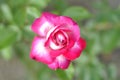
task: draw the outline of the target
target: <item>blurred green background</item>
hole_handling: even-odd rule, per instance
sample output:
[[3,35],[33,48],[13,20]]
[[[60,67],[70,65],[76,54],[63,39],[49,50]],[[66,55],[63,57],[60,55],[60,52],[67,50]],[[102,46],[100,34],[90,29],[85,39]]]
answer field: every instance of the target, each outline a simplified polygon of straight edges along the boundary
[[[120,0],[0,0],[0,80],[120,80]],[[68,69],[64,71],[60,70],[56,70],[56,71],[50,69],[45,65],[32,60],[29,58],[29,54],[32,40],[35,34],[30,30],[31,25],[34,20],[40,16],[42,12],[43,12],[46,11],[54,13],[60,15],[64,15],[72,17],[80,26],[81,32],[81,36],[85,38],[87,42],[87,47],[82,54],[77,60],[73,61],[69,68]]]

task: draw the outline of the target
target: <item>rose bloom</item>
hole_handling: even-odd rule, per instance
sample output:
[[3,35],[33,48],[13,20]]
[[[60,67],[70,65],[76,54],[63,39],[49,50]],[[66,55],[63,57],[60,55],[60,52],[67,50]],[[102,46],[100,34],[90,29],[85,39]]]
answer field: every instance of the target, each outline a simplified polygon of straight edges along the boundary
[[48,67],[55,70],[60,68],[61,69],[67,69],[71,61],[74,60],[79,57],[81,53],[86,46],[86,42],[85,41],[80,35],[80,30],[78,24],[69,17],[65,16],[59,16],[51,13],[45,12],[43,13],[42,13],[41,17],[36,19],[33,23],[31,28],[33,32],[35,32],[37,34],[34,38],[32,44],[31,50],[30,53],[30,57],[35,60],[39,62],[41,62],[48,65]]

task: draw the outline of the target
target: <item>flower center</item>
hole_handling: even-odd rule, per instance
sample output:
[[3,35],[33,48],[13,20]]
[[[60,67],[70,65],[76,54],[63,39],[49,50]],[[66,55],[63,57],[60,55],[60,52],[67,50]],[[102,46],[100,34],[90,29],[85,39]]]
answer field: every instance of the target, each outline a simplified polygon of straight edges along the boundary
[[61,31],[59,31],[54,34],[54,39],[53,40],[56,45],[61,46],[65,45],[67,43],[67,39],[63,32]]
[[56,31],[56,32],[52,34],[51,39],[49,43],[50,43],[49,46],[50,44],[50,48],[55,50],[63,48],[67,45],[68,41],[68,37],[67,33],[62,30],[60,30]]
[[64,35],[60,33],[56,35],[56,42],[60,45],[62,45],[66,43],[66,39]]

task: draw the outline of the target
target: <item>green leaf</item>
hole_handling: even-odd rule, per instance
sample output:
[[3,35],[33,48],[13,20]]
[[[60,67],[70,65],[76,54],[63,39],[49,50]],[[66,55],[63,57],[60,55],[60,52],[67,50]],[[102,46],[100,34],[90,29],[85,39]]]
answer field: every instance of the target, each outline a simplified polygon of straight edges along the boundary
[[72,6],[74,7],[70,7],[66,9],[63,13],[63,15],[72,17],[73,19],[78,20],[83,20],[88,18],[92,15],[84,8],[79,6]]
[[1,54],[4,59],[7,60],[11,59],[12,57],[12,48],[9,46],[1,50]]
[[91,45],[93,45],[91,50],[90,51],[91,54],[96,54],[100,53],[101,49],[100,37],[98,33],[97,33],[95,34],[94,35],[94,43]]
[[71,63],[69,67],[66,71],[66,73],[69,78],[69,80],[73,80],[72,79],[74,75],[74,71],[75,72],[72,64]]
[[16,40],[19,41],[21,40],[22,36],[22,30],[20,30],[20,29],[17,25],[14,24],[7,26],[12,30],[18,33],[17,34]]
[[102,43],[104,52],[108,53],[112,51],[113,49],[117,47],[117,45],[119,42],[119,38],[120,30],[118,29],[113,29],[109,31],[105,31],[102,35]]
[[5,20],[9,21],[10,23],[13,19],[13,18],[10,7],[6,4],[2,4],[0,7],[1,7],[2,15],[4,16]]
[[87,65],[83,67],[79,76],[78,77],[82,80],[90,80],[91,75],[89,66]]
[[17,26],[18,25],[19,27],[23,27],[24,26],[27,14],[26,13],[26,8],[24,7],[20,7],[16,9],[15,8],[13,15],[14,13],[14,20]]
[[18,1],[14,0],[8,0],[9,5],[14,8],[20,6],[25,6],[28,2],[28,0],[16,0]]
[[14,31],[10,29],[1,29],[0,32],[0,49],[4,48],[13,44],[16,40],[17,36],[17,32]]
[[76,60],[77,62],[77,64],[84,65],[89,61],[88,55],[87,57],[85,52],[86,51],[82,52],[81,56],[79,56],[81,57]]
[[27,7],[27,14],[34,17],[34,18],[38,18],[40,16],[40,12],[37,8],[33,7]]
[[0,30],[4,29],[4,24],[0,23]]
[[59,69],[57,70],[56,71],[56,72],[58,76],[60,79],[61,80],[69,80],[69,78],[64,70]]
[[26,25],[22,31],[23,37],[27,42],[31,42],[33,39],[34,35],[35,34],[31,32],[30,25]]
[[[17,54],[17,56],[19,56],[22,61],[23,59],[23,64],[24,62],[25,61],[29,59],[29,58],[28,54],[29,56],[30,47],[23,42],[19,42],[21,43],[16,44],[14,48],[14,50]],[[33,64],[33,66],[34,66],[34,65]]]
[[[86,45],[86,50],[88,53],[91,52],[93,51],[91,51],[94,45],[93,45],[95,41],[93,38],[86,38],[87,46]],[[91,33],[91,35],[92,35],[92,34]]]
[[66,0],[54,0],[52,3],[52,4],[55,9],[55,11],[59,12],[57,13],[62,13],[68,6],[68,5]]
[[40,0],[42,1],[36,0],[29,0],[29,4],[32,5],[33,5],[39,8],[45,8],[46,7],[48,2],[50,1],[48,0]]
[[108,72],[109,80],[116,80],[117,76],[117,72],[116,68],[114,64],[110,64],[108,68]]

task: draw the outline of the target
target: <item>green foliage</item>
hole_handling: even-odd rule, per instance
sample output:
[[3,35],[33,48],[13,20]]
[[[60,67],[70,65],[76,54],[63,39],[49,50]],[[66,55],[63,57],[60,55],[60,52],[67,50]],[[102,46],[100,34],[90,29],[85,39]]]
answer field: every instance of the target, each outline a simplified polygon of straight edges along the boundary
[[113,51],[111,50],[115,48],[115,45],[116,47],[119,41],[119,37],[118,37],[120,33],[120,30],[116,29],[113,29],[108,31],[103,32],[101,37],[102,39],[103,51],[108,52],[106,53]]
[[[15,57],[13,56],[17,56],[17,58],[21,60],[26,67],[28,72],[27,76],[27,80],[117,80],[116,75],[116,69],[115,65],[110,63],[111,64],[106,65],[102,62],[101,62],[99,57],[97,56],[106,54],[107,55],[111,55],[112,51],[116,48],[120,47],[120,36],[119,38],[120,30],[120,23],[119,25],[120,17],[120,8],[113,9],[108,5],[107,0],[103,0],[100,2],[95,2],[93,5],[95,9],[96,13],[92,13],[87,9],[82,6],[69,6],[66,0],[61,0],[12,0],[0,0],[0,56],[7,60],[8,60]],[[43,11],[47,11],[46,10],[53,12],[60,15],[63,15],[71,17],[75,20],[80,24],[81,34],[81,36],[85,38],[87,42],[87,47],[83,53],[82,53],[81,57],[74,61],[73,62],[67,70],[57,70],[55,71],[51,70],[46,66],[40,63],[38,63],[29,59],[29,53],[32,40],[34,36],[34,34],[31,30],[30,28],[32,23],[34,19],[39,17]]]
[[14,31],[13,30],[4,28],[5,29],[0,29],[0,49],[1,49],[13,44],[16,40],[17,36],[17,33]]
[[88,12],[85,8],[78,6],[72,6],[74,7],[70,7],[66,9],[63,13],[63,15],[69,16],[76,20],[84,20],[90,17],[91,16],[90,12]]
[[[14,16],[14,21],[16,24],[17,25],[21,27],[23,27],[25,23],[26,19],[26,8],[24,7],[19,7],[19,10],[17,10],[13,12]],[[18,16],[19,16],[19,17],[18,18]]]
[[113,64],[110,64],[108,68],[108,70],[109,80],[116,80],[116,78],[117,74],[115,73],[117,73],[116,68]]
[[6,21],[11,22],[13,20],[13,16],[11,12],[10,8],[7,4],[3,4],[0,6],[1,8],[2,15],[5,17],[3,17]]
[[[64,0],[53,0],[55,1],[51,1],[52,5],[57,13],[59,14],[63,14],[62,13],[68,6],[67,2]],[[63,5],[58,5],[59,3]]]
[[59,69],[56,71],[59,77],[61,77],[61,80],[69,80],[69,78],[66,74],[65,71]]
[[1,50],[1,54],[4,59],[6,60],[10,60],[11,59],[13,54],[12,53],[12,49],[11,48],[13,47],[9,46]]

